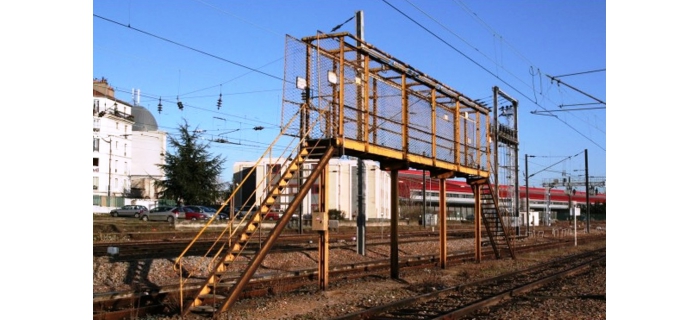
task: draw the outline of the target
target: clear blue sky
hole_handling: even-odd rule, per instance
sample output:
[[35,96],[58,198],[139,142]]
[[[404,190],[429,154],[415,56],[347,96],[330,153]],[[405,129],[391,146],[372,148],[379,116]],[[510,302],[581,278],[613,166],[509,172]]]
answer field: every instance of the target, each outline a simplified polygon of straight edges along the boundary
[[[582,175],[585,167],[583,150],[587,149],[590,176],[606,176],[606,109],[606,66],[606,6],[604,1],[594,0],[561,1],[557,0],[525,1],[427,1],[423,0],[351,1],[124,1],[102,0],[93,2],[93,78],[107,78],[121,100],[132,101],[132,89],[141,90],[140,103],[154,114],[162,131],[174,132],[185,119],[190,125],[206,131],[205,137],[223,137],[240,145],[211,143],[211,152],[226,157],[223,179],[230,179],[234,161],[255,161],[279,132],[280,121],[285,34],[298,38],[315,35],[317,31],[329,32],[362,10],[365,17],[365,41],[474,99],[492,101],[492,87],[497,86],[519,101],[520,165],[524,171],[524,154],[536,155],[528,161],[532,185],[541,185],[542,178],[561,178],[562,174]],[[354,18],[338,30],[355,33]],[[563,84],[553,83],[548,76],[557,77],[581,93]],[[175,103],[178,98],[186,105],[181,112]],[[220,92],[224,98],[221,109],[216,108]],[[163,113],[157,113],[159,97],[163,102]],[[264,131],[251,130],[256,126],[264,126]],[[583,108],[588,110],[563,111]]]

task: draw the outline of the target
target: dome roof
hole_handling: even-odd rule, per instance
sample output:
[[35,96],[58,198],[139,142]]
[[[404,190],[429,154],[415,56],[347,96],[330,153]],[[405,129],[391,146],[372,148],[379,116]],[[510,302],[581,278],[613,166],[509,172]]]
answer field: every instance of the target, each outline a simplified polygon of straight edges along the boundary
[[145,108],[141,106],[133,106],[132,109],[132,113],[135,122],[132,128],[133,131],[158,131],[158,126],[155,118],[150,111]]

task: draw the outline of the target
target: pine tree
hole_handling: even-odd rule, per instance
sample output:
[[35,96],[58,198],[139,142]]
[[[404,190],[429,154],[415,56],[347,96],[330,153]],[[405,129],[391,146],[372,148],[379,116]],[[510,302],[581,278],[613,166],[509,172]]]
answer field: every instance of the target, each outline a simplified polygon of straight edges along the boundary
[[165,156],[165,164],[159,165],[163,170],[165,179],[155,183],[159,190],[159,197],[176,200],[179,204],[190,205],[208,205],[214,203],[217,199],[222,186],[218,183],[218,177],[221,173],[223,164],[225,160],[221,155],[213,156],[208,152],[209,144],[204,144],[197,142],[201,135],[197,130],[190,131],[186,119],[183,124],[178,127],[180,138],[170,137],[169,144],[174,152],[168,151]]

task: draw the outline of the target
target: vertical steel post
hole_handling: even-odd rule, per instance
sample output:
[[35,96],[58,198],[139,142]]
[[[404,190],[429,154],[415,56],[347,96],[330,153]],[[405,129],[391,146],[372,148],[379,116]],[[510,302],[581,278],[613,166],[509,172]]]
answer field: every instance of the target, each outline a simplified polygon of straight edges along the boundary
[[423,203],[423,213],[421,218],[422,220],[422,224],[423,228],[426,228],[426,213],[427,208],[426,199],[426,181],[425,170],[423,169],[422,185]]
[[589,194],[590,196],[589,183],[588,158],[588,153],[586,148],[584,153],[585,157],[585,170],[586,178],[585,176],[586,202],[586,233],[590,233],[590,201]]
[[529,236],[530,228],[530,217],[529,212],[530,214],[529,189],[529,183],[528,162],[528,156],[529,155],[525,154],[525,184],[526,188],[525,193],[525,198],[526,206],[525,204],[526,214],[526,235]]
[[475,204],[474,213],[474,222],[475,244],[475,262],[480,263],[482,258],[481,243],[482,226],[481,225],[481,212],[482,208],[481,203],[481,189],[479,184],[472,186],[474,193],[474,206]]
[[[318,265],[319,285],[319,290],[326,290],[329,283],[329,232],[327,227],[325,230],[319,231]],[[329,219],[328,212],[328,201],[329,199],[327,190],[328,182],[328,164],[326,164],[318,180],[319,185],[318,206],[318,210],[323,214],[326,226],[328,225],[327,220]]]
[[366,223],[366,217],[364,195],[365,188],[364,179],[364,163],[359,157],[357,160],[357,170],[358,184],[357,188],[358,193],[357,198],[357,218],[356,223],[357,229],[356,233],[357,241],[357,254],[365,255]]
[[446,216],[447,212],[446,207],[447,207],[446,200],[446,178],[439,178],[439,224],[440,257],[440,268],[445,269],[447,266],[447,221]]
[[[392,169],[390,173],[391,187],[391,206],[392,228],[392,243],[390,251],[390,257],[391,279],[399,279],[399,265],[398,242],[398,235],[397,231],[399,210],[398,173],[398,169]],[[396,243],[394,243],[394,237],[396,237]],[[396,224],[396,227],[393,225]]]

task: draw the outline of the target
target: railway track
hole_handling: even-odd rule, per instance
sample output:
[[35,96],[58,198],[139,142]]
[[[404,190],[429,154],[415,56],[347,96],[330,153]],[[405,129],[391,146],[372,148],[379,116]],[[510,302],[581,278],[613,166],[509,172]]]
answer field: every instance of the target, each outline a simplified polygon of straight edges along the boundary
[[[97,293],[93,294],[93,319],[111,320],[128,318],[136,315],[143,316],[150,314],[167,314],[175,312],[170,306],[173,301],[179,301],[179,284],[172,285],[144,287],[129,291]],[[311,268],[283,272],[265,273],[258,274],[248,285],[242,294],[241,298],[251,298],[265,296],[272,293],[289,292],[304,286],[315,285],[317,269]],[[385,273],[391,268],[388,259],[382,259],[369,262],[332,266],[330,272],[331,281],[335,281],[365,277],[371,274]],[[433,267],[438,264],[439,258],[437,254],[406,257],[399,260],[402,270]],[[571,246],[571,241],[553,241],[530,246],[517,248],[519,252],[546,250],[562,246]],[[466,251],[448,255],[448,263],[451,266],[474,260],[474,251]],[[226,281],[235,281],[239,275],[234,273],[227,275]],[[201,283],[193,283],[190,287],[186,287],[185,290],[198,290]],[[601,237],[592,237],[585,240],[579,240],[579,244],[589,241],[599,241]],[[484,258],[489,258],[494,255],[487,249],[483,251]]]
[[[170,233],[159,233],[154,240],[124,241],[116,241],[93,243],[93,257],[111,256],[114,261],[126,261],[149,258],[169,258],[180,255],[192,239],[182,238],[182,234]],[[281,236],[276,242],[273,252],[285,252],[307,250],[311,247],[315,248],[315,243],[319,236],[315,234],[290,234]],[[423,241],[427,238],[438,239],[439,233],[435,231],[413,231],[409,232],[400,232],[399,237],[402,243],[413,241]],[[355,234],[349,233],[331,235],[330,242],[334,247],[352,247],[355,240]],[[214,237],[209,240],[205,239],[196,243],[188,252],[188,256],[200,256],[206,253],[213,243]],[[382,235],[373,233],[366,236],[367,246],[387,244],[389,240],[388,234]],[[473,238],[475,232],[466,230],[453,230],[448,233],[448,239],[461,238]],[[261,240],[263,241],[268,236],[263,234],[261,239],[254,238],[250,241],[248,254],[252,254],[260,245]],[[109,248],[118,248],[118,254],[109,254]]]
[[459,319],[470,315],[479,309],[496,305],[515,296],[537,289],[547,284],[578,273],[588,268],[593,264],[605,264],[605,248],[541,264],[524,270],[480,281],[439,290],[423,294],[335,318],[333,320],[377,319],[413,319],[417,320],[432,319]]

